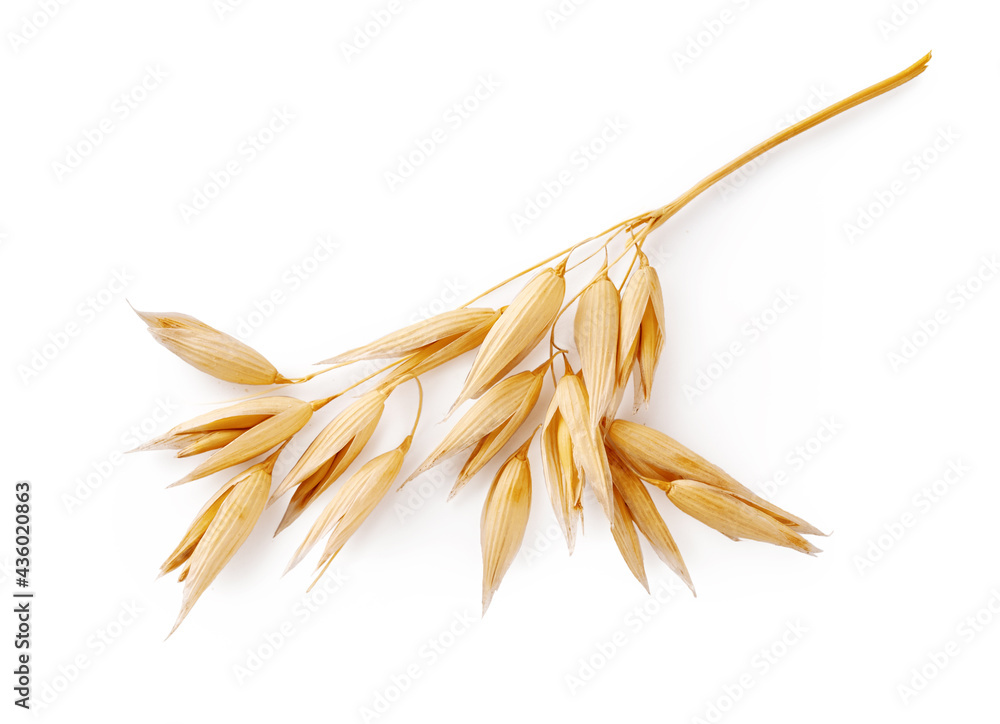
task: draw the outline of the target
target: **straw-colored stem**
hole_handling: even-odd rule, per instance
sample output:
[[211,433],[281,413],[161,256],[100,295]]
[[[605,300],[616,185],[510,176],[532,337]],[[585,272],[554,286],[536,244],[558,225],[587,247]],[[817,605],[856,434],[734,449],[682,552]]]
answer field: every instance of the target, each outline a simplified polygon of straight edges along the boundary
[[827,107],[777,133],[747,151],[707,176],[675,200],[651,213],[649,232],[657,228],[695,198],[716,183],[746,164],[784,142],[821,123],[847,110],[874,98],[911,80],[924,71],[932,53],[927,53],[924,57],[903,71]]

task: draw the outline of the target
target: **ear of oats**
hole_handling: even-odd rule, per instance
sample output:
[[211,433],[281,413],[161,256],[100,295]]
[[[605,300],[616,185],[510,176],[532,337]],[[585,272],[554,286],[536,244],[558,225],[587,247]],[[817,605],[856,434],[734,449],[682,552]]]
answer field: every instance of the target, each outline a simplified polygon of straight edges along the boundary
[[565,292],[564,263],[555,268],[545,269],[533,278],[518,294],[506,310],[492,327],[483,342],[462,389],[452,408],[454,410],[467,400],[479,397],[527,356],[544,337],[559,311]]
[[622,496],[639,530],[650,543],[658,556],[674,573],[678,575],[696,596],[695,589],[689,572],[680,551],[649,493],[640,478],[623,462],[613,450],[609,449],[607,453],[615,488]]
[[684,512],[729,537],[739,539],[746,538],[791,548],[810,554],[816,554],[820,550],[794,530],[756,507],[748,504],[737,496],[708,484],[687,480],[678,480],[670,483],[667,495],[671,501]]
[[275,367],[257,351],[235,338],[209,326],[191,316],[177,313],[153,313],[134,311],[147,323],[150,334],[162,345],[192,366],[216,378],[239,384],[258,385],[285,383],[291,381],[280,375]]
[[807,522],[762,499],[719,468],[663,433],[633,422],[616,419],[609,427],[607,438],[626,462],[648,481],[662,488],[672,479],[682,478],[700,481],[733,493],[761,508],[781,521],[804,534],[823,534]]
[[484,505],[481,520],[481,540],[483,556],[483,614],[487,610],[495,592],[514,559],[522,543],[530,511],[531,495],[531,479],[527,451],[531,442],[530,438],[502,465],[492,483]]
[[578,353],[581,359],[583,379],[588,390],[591,425],[597,428],[611,406],[614,397],[617,371],[618,336],[619,330],[619,298],[617,289],[607,276],[605,268],[601,273],[584,291],[580,297],[574,323],[574,335]]
[[532,389],[537,383],[539,375],[534,371],[525,371],[511,376],[502,380],[488,390],[460,419],[419,467],[406,479],[405,484],[432,467],[470,447],[515,415]]
[[481,308],[464,308],[444,312],[406,327],[383,337],[371,343],[325,360],[319,364],[337,364],[350,361],[386,359],[404,356],[424,347],[448,338],[455,338],[473,329],[494,316],[494,310]]
[[450,499],[475,475],[491,460],[497,455],[523,424],[536,405],[544,380],[544,372],[534,370],[532,383],[514,414],[507,420],[480,440],[460,472],[456,482],[448,497]]
[[381,417],[389,392],[380,390],[372,390],[360,396],[341,412],[318,434],[282,481],[271,497],[272,503],[292,488],[313,475],[340,451],[346,447],[358,433],[373,423],[377,423]]
[[212,518],[187,561],[188,568],[184,574],[184,588],[181,610],[171,634],[175,631],[203,593],[248,537],[264,509],[271,481],[271,472],[278,453],[276,452],[263,462],[252,467],[240,475]]
[[366,463],[342,485],[313,524],[302,543],[295,552],[286,569],[286,573],[298,564],[324,535],[331,534],[319,563],[320,567],[337,555],[345,543],[357,530],[386,494],[400,471],[412,437],[407,437],[399,447],[376,457]]
[[612,496],[613,485],[603,442],[600,431],[591,424],[587,391],[583,382],[578,374],[565,374],[560,380],[556,388],[555,397],[561,414],[567,425],[572,443],[574,459],[584,474],[585,481],[593,487],[596,496],[612,526],[614,519]]
[[613,537],[622,556],[632,573],[648,593],[649,587],[643,563],[643,558],[639,541],[632,516],[624,500],[616,489],[613,496],[614,512],[614,525],[612,529]]
[[313,412],[312,406],[307,402],[296,400],[297,404],[292,405],[286,410],[255,425],[218,451],[173,485],[180,485],[204,477],[249,460],[288,440],[310,420]]
[[377,427],[379,421],[376,419],[360,430],[343,449],[339,451],[319,470],[296,487],[274,535],[276,536],[285,528],[293,523],[307,507],[335,482],[363,451]]

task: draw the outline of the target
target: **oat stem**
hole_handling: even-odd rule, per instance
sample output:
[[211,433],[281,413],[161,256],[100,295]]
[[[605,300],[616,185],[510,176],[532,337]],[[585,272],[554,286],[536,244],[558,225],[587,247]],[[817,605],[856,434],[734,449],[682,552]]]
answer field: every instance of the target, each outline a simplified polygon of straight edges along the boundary
[[650,224],[646,233],[657,228],[691,201],[710,187],[734,171],[775,147],[801,133],[853,107],[861,104],[901,85],[911,80],[923,72],[931,57],[931,53],[927,53],[924,57],[903,71],[852,95],[812,115],[777,133],[707,176],[686,192],[670,203],[650,213]]

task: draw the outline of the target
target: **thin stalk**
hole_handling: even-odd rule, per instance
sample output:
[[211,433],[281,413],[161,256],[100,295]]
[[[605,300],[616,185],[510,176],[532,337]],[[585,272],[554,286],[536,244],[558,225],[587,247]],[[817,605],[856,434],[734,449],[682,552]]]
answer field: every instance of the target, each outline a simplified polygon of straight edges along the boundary
[[852,95],[814,114],[775,134],[710,174],[672,202],[650,213],[651,219],[650,231],[658,227],[703,192],[722,179],[759,156],[799,134],[847,110],[885,93],[913,79],[923,72],[931,57],[930,52],[918,61],[903,71]]

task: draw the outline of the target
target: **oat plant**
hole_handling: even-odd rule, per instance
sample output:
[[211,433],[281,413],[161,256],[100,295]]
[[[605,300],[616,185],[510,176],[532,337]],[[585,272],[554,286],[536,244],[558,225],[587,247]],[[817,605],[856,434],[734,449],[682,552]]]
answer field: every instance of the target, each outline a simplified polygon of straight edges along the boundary
[[[447,459],[459,457],[463,462],[450,495],[458,493],[498,456],[502,459],[486,492],[481,521],[484,613],[522,544],[533,496],[529,449],[537,439],[546,494],[571,554],[582,526],[585,488],[591,489],[628,569],[648,589],[639,535],[646,539],[659,558],[694,591],[688,569],[656,503],[669,500],[679,510],[735,540],[750,538],[814,555],[819,550],[805,536],[823,535],[816,527],[754,494],[730,475],[664,433],[620,417],[623,399],[631,377],[633,413],[651,400],[655,374],[668,326],[658,274],[642,250],[650,234],[712,185],[768,150],[832,117],[911,80],[925,70],[930,53],[910,67],[783,130],[712,173],[668,205],[637,215],[556,253],[462,305],[325,360],[321,370],[299,378],[286,377],[254,349],[186,314],[137,312],[158,342],[200,371],[238,385],[291,386],[361,361],[386,361],[375,373],[331,395],[308,401],[285,395],[254,396],[189,420],[140,449],[175,449],[177,457],[208,456],[175,484],[184,484],[247,464],[213,494],[162,567],[163,574],[177,570],[184,587],[179,623],[253,530],[266,507],[288,496],[276,536],[336,485],[288,564],[290,570],[324,540],[316,567],[321,574],[398,481],[418,427],[423,397],[421,376],[470,352],[475,354],[451,408],[457,419],[433,450],[407,473],[400,486]],[[410,382],[421,388],[412,430],[396,448],[369,450],[386,404],[397,388]],[[336,400],[340,408],[297,458],[272,492],[270,475],[285,447],[316,414]],[[567,299],[567,274],[591,259],[601,267]],[[533,273],[532,277],[500,308],[472,305]],[[557,343],[557,321],[572,313],[573,352]],[[363,384],[369,388],[354,398],[344,394]],[[537,426],[530,430],[528,421],[536,411]],[[540,359],[519,369],[533,353]],[[338,485],[356,462],[362,464]],[[618,267],[619,284],[609,276]]]

